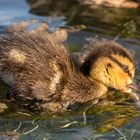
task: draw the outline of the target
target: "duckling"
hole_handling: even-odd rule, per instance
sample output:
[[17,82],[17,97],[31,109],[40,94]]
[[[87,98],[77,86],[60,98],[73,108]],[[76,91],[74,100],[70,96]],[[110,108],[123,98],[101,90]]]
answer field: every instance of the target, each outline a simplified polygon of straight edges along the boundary
[[135,72],[135,66],[134,62],[133,57],[129,51],[124,48],[119,44],[112,41],[104,40],[101,41],[91,40],[89,47],[87,44],[87,49],[85,52],[85,53],[87,56],[84,61],[83,65],[81,67],[81,71],[85,74],[83,75],[87,75],[91,78],[95,80],[99,81],[108,87],[114,88],[114,89],[122,91],[127,93],[132,91],[131,88],[130,88],[133,81],[134,76]]
[[76,58],[71,55],[68,49],[64,43],[57,42],[46,33],[40,33],[35,35],[24,32],[12,32],[0,37],[0,76],[1,80],[9,86],[9,90],[8,94],[10,97],[10,99],[20,106],[33,111],[49,111],[53,112],[64,111],[68,109],[71,105],[79,103],[80,104],[89,103],[94,104],[98,102],[98,100],[104,98],[108,94],[108,90],[110,87],[121,91],[125,93],[130,92],[131,88],[129,86],[132,82],[134,76],[135,68],[133,59],[128,51],[119,44],[112,41],[107,40],[95,41],[90,44],[87,48],[84,53],[84,57],[76,62]]

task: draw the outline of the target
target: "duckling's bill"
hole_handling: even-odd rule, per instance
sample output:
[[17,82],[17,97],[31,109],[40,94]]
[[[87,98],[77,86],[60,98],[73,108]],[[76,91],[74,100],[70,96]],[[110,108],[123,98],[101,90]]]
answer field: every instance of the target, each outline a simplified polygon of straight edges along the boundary
[[134,101],[140,105],[140,99],[137,93],[131,92],[130,91],[129,95]]
[[132,91],[135,90],[137,93],[138,89],[134,83],[133,83],[127,86],[127,91],[126,89],[125,93],[128,93],[131,98],[135,101],[138,106],[140,106],[140,99],[138,94]]

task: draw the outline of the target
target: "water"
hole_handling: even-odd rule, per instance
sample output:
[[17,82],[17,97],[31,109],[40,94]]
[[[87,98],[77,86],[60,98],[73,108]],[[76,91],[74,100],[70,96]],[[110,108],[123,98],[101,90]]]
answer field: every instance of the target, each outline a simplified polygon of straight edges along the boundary
[[[5,29],[14,23],[20,23],[23,21],[29,22],[32,20],[36,20],[37,24],[42,23],[48,23],[48,32],[53,32],[59,27],[66,29],[68,29],[69,32],[67,40],[69,46],[72,51],[76,51],[80,49],[86,43],[88,38],[93,37],[112,39],[116,39],[119,43],[123,44],[127,48],[133,50],[135,53],[135,59],[137,63],[137,68],[140,64],[140,59],[139,61],[140,51],[140,9],[120,9],[99,7],[91,5],[86,5],[77,1],[71,0],[73,1],[41,0],[35,0],[37,1],[30,0],[24,1],[26,0],[0,0],[0,32],[3,33]],[[6,102],[9,108],[8,110],[1,114],[0,128],[0,132],[10,131],[10,134],[12,131],[11,137],[15,136],[19,136],[21,140],[31,139],[44,140],[83,140],[87,139],[92,140],[94,139],[99,140],[116,140],[120,139],[129,140],[139,140],[140,136],[140,119],[139,108],[136,107],[133,102],[123,102],[126,98],[121,97],[117,97],[118,105],[112,105],[105,107],[94,107],[87,109],[84,114],[85,108],[80,112],[68,112],[64,114],[50,115],[44,113],[40,116],[36,115],[33,115],[29,112],[25,110],[17,108],[14,104],[12,104],[7,101],[3,100],[3,96],[5,96],[6,90],[5,86],[1,82],[0,87],[0,92],[1,94],[0,99],[1,103]],[[138,68],[137,70],[136,78],[139,79],[140,75]],[[0,133],[0,139],[2,139],[2,133]],[[17,131],[16,129],[19,127]]]

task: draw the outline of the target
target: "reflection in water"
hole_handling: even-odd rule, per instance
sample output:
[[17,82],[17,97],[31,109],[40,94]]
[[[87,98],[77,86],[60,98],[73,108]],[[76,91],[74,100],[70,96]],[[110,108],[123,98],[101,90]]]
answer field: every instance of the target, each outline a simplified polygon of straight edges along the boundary
[[[44,112],[39,118],[38,114],[37,116],[27,116],[28,112],[26,114],[25,110],[14,109],[7,113],[8,112],[3,113],[2,116],[6,118],[16,118],[20,119],[16,121],[14,120],[9,120],[5,119],[0,121],[0,132],[10,131],[13,135],[12,131],[18,128],[17,134],[23,139],[34,139],[35,136],[37,140],[39,140],[45,138],[49,140],[83,140],[87,138],[91,140],[94,138],[104,138],[104,135],[108,140],[109,140],[116,137],[111,134],[107,136],[105,136],[105,132],[108,132],[110,131],[118,128],[130,121],[130,120],[138,115],[136,108],[132,104],[125,102],[124,102],[127,98],[120,95],[119,95],[114,96],[108,99],[116,100],[116,104],[110,104],[106,106],[96,105],[87,109],[87,107],[83,107],[80,112],[68,112],[57,114],[51,115]],[[102,135],[98,135],[99,132],[104,132]],[[29,119],[29,121],[24,121],[25,119]],[[21,121],[21,124],[19,128],[18,127],[20,123]],[[23,112],[20,115],[19,112]],[[34,121],[30,121],[30,119],[32,120]],[[120,136],[117,137],[120,138]]]
[[[13,134],[14,130],[16,130],[18,136],[19,134],[21,139],[32,139],[36,138],[38,140],[45,138],[49,140],[84,140],[86,139],[93,140],[93,138],[101,138],[106,137],[109,140],[112,138],[117,138],[111,134],[107,136],[108,135],[105,136],[105,133],[101,134],[103,135],[98,135],[97,131],[98,132],[108,132],[114,128],[120,127],[131,119],[137,114],[136,111],[135,107],[131,105],[120,105],[118,106],[114,105],[114,106],[90,108],[86,113],[86,122],[85,124],[83,116],[79,111],[79,116],[77,111],[74,116],[74,112],[68,113],[62,116],[62,113],[60,116],[54,115],[49,118],[45,117],[48,115],[44,115],[41,117],[37,117],[31,118],[35,121],[25,121],[21,120],[21,119],[16,121],[14,120],[9,120],[5,119],[0,121],[0,131],[2,132],[9,131]],[[19,126],[20,122],[21,124],[19,128]],[[3,133],[0,133],[0,137],[1,135]],[[21,115],[22,119],[23,115]],[[120,138],[120,136],[117,137]]]

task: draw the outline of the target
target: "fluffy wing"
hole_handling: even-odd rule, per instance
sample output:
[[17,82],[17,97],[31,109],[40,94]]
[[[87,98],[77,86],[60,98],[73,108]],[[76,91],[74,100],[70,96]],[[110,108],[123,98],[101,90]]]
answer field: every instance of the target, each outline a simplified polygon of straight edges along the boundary
[[65,46],[65,45],[59,42],[55,42],[55,38],[53,39],[46,33],[40,33],[36,35],[31,34],[24,32],[12,32],[0,37],[0,78],[7,84],[12,87],[14,91],[14,95],[26,98],[33,100],[33,99],[46,100],[51,100],[52,96],[56,96],[56,90],[62,90],[60,89],[64,87],[59,83],[61,82],[64,84],[66,77],[70,76],[71,72],[71,63],[69,59],[69,52]]

